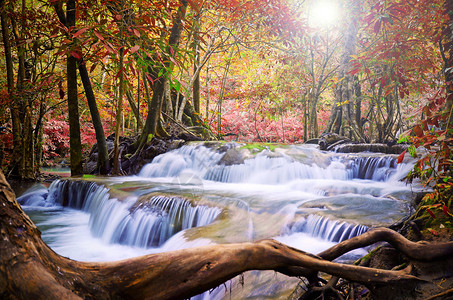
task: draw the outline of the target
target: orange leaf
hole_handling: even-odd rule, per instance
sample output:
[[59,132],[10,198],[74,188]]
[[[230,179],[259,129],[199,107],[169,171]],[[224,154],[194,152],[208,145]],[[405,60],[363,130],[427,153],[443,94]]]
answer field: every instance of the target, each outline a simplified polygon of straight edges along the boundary
[[423,130],[421,129],[419,125],[415,126],[412,130],[416,135],[418,137],[422,137],[423,135]]
[[433,235],[438,236],[439,235],[437,231],[433,229],[429,228],[428,227],[428,231],[430,231]]
[[403,151],[398,157],[397,164],[398,162],[398,164],[402,162],[407,151],[407,149]]

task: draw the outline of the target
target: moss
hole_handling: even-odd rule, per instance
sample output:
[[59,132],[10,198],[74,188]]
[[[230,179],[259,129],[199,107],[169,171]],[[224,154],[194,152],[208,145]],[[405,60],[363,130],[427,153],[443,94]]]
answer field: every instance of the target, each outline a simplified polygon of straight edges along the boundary
[[147,144],[151,142],[151,141],[154,137],[154,135],[153,134],[149,134],[147,138],[147,143],[146,141]]
[[252,150],[254,149],[259,151],[257,152],[260,152],[264,150],[274,151],[276,148],[280,148],[285,147],[287,146],[282,144],[268,143],[247,143],[240,148],[242,149],[247,149]]
[[81,177],[84,179],[89,179],[94,178],[97,176],[89,174],[85,174]]
[[362,257],[356,261],[355,260],[354,265],[365,266],[367,266],[369,263],[372,257],[378,252],[381,247],[382,246],[379,246],[371,251],[366,255]]

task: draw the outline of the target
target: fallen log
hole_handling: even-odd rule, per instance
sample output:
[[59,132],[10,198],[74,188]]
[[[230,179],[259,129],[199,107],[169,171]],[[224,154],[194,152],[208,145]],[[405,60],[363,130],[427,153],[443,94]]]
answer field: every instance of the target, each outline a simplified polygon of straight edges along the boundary
[[385,270],[338,263],[329,261],[348,251],[378,241],[386,240],[395,245],[398,250],[414,258],[425,260],[449,258],[453,252],[453,242],[443,243],[439,245],[412,243],[397,233],[387,229],[380,229],[341,243],[317,255],[310,254],[290,247],[273,240],[234,244],[213,245],[149,255],[114,262],[92,263],[74,261],[57,254],[42,241],[39,230],[22,210],[4,176],[0,171],[0,299],[77,299],[84,298],[107,299],[115,298],[136,299],[184,299],[214,288],[237,275],[249,270],[274,270],[290,276],[312,276],[314,272],[322,272],[366,285],[410,288],[427,282],[422,277],[411,274],[411,267],[401,270]]

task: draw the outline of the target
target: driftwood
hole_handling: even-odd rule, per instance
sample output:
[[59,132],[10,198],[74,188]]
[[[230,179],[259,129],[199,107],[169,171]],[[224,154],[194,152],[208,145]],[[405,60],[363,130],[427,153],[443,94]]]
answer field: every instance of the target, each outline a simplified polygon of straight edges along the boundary
[[273,270],[292,276],[316,277],[316,273],[320,271],[374,288],[379,287],[401,288],[406,294],[414,291],[414,287],[429,284],[437,294],[445,291],[439,289],[420,274],[411,274],[411,267],[400,270],[383,270],[339,263],[329,261],[351,250],[380,241],[388,241],[404,254],[418,260],[440,260],[453,256],[453,242],[449,242],[437,244],[415,243],[409,241],[397,233],[388,229],[377,229],[355,238],[343,242],[317,255],[313,255],[287,246],[274,240],[264,240],[256,242],[206,246],[143,256],[115,262],[91,263],[74,261],[56,254],[41,240],[39,230],[22,210],[16,200],[13,192],[0,171],[0,299],[77,299],[84,298],[107,299],[115,298],[138,299],[183,299],[213,288],[248,270]]

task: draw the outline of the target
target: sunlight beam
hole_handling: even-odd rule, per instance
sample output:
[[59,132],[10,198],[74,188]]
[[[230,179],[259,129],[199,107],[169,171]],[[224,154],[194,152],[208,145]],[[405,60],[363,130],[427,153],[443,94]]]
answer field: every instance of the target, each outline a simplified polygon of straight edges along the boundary
[[337,2],[333,1],[325,0],[315,1],[311,6],[309,12],[309,23],[310,27],[315,28],[328,28],[337,24],[340,18],[340,9]]

